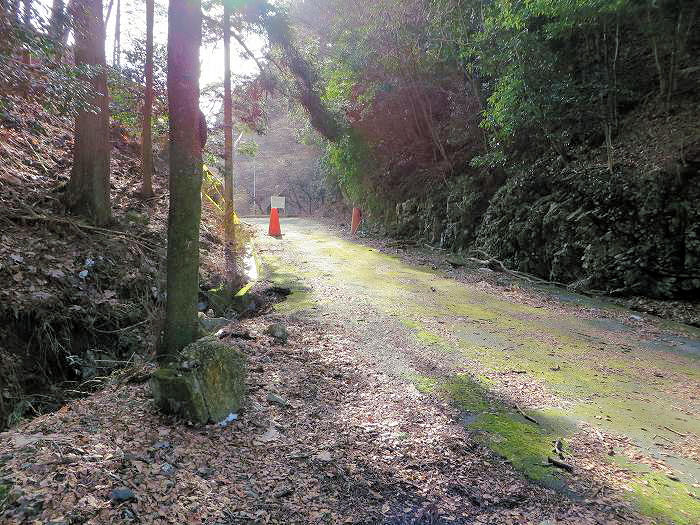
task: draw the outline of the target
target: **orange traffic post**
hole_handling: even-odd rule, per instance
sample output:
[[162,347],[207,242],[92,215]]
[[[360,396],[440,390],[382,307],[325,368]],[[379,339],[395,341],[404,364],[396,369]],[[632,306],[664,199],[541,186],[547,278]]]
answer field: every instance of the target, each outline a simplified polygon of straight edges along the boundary
[[360,208],[353,208],[352,217],[351,230],[351,234],[354,235],[356,234],[358,229],[361,222],[362,216]]
[[281,230],[279,218],[279,213],[277,208],[272,208],[270,213],[269,230],[269,235],[275,237],[281,237]]

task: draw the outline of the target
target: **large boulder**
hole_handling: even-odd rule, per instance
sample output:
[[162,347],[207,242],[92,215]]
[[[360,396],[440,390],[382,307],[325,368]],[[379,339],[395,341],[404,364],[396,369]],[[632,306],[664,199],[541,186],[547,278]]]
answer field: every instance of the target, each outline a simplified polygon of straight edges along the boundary
[[220,422],[239,410],[244,399],[246,369],[244,356],[240,349],[221,342],[215,337],[205,337],[191,344],[184,349],[166,366],[160,368],[153,374],[150,385],[156,405],[165,413],[179,415],[199,424]]

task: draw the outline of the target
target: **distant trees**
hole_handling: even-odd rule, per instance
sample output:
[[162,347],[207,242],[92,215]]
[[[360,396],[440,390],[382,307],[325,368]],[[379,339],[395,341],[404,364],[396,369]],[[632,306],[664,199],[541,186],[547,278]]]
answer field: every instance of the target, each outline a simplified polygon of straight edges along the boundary
[[91,85],[92,91],[87,100],[89,105],[80,109],[75,120],[75,135],[73,159],[73,166],[66,196],[68,206],[75,212],[91,219],[95,224],[102,225],[108,223],[111,219],[110,196],[110,153],[111,149],[105,51],[105,33],[101,0],[73,0],[73,17],[75,25],[75,64],[83,67],[83,76]]
[[202,19],[200,0],[170,0],[168,23],[168,93],[170,132],[170,172],[169,176],[170,202],[168,221],[167,278],[167,299],[164,344],[160,353],[166,355],[177,351],[196,339],[198,331],[197,311],[199,255],[199,230],[201,214],[202,150],[199,129],[199,54]]

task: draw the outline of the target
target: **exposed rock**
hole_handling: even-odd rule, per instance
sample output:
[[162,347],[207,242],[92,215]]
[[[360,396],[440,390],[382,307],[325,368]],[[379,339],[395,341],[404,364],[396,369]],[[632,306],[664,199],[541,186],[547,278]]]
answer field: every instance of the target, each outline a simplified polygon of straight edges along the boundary
[[224,428],[230,424],[238,419],[238,414],[236,413],[230,413],[227,417],[218,423],[220,427]]
[[464,258],[458,255],[450,255],[445,259],[447,263],[454,267],[462,267],[466,266],[466,262]]
[[231,320],[223,317],[212,317],[200,316],[199,322],[201,330],[208,334],[216,332],[231,323]]
[[288,333],[286,329],[282,324],[278,323],[274,323],[265,330],[265,334],[270,336],[279,344],[285,344],[288,339]]
[[321,451],[315,455],[314,458],[319,461],[322,462],[328,462],[332,461],[332,456],[330,452],[328,451]]
[[206,467],[201,467],[197,469],[197,474],[204,479],[207,479],[212,476],[215,472],[212,468]]
[[260,436],[257,437],[256,440],[259,444],[264,444],[272,442],[278,440],[281,436],[278,430],[273,427],[275,426],[270,425],[266,432]]
[[165,413],[179,415],[199,424],[215,423],[224,420],[229,414],[238,412],[243,401],[245,390],[245,359],[240,349],[228,345],[213,337],[205,337],[188,346],[178,354],[169,365],[156,370],[151,379],[151,387],[156,405]]
[[110,496],[111,501],[115,503],[122,503],[127,501],[136,500],[136,496],[132,490],[126,487],[120,487],[112,490]]
[[271,392],[267,394],[267,399],[269,402],[278,404],[282,406],[286,406],[289,404],[288,403],[285,399],[278,395]]

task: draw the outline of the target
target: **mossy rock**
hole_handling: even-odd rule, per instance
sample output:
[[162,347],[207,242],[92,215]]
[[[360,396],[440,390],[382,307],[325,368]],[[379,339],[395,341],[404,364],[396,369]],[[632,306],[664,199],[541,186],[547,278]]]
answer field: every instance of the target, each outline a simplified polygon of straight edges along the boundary
[[199,424],[219,422],[240,409],[245,395],[245,385],[246,367],[244,355],[239,349],[220,342],[216,337],[205,337],[184,348],[169,365],[158,369],[153,375],[150,384],[155,402],[159,409],[168,414],[179,415]]
[[229,287],[223,285],[205,292],[207,299],[209,308],[212,309],[215,315],[225,317],[234,317],[251,313],[259,307],[259,302],[254,293],[248,293],[247,289],[245,293],[235,293]]

